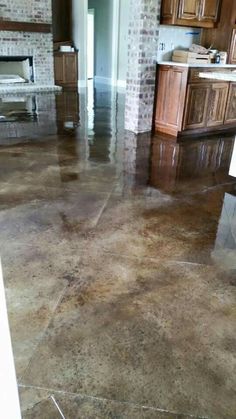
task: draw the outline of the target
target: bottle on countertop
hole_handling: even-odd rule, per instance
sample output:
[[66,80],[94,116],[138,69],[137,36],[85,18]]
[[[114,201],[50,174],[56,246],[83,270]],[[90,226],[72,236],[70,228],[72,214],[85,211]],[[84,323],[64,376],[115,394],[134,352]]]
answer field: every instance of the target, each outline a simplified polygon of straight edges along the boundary
[[227,60],[227,52],[223,51],[221,51],[219,52],[220,58],[220,64],[226,64]]
[[218,51],[215,56],[215,64],[220,64],[220,54]]

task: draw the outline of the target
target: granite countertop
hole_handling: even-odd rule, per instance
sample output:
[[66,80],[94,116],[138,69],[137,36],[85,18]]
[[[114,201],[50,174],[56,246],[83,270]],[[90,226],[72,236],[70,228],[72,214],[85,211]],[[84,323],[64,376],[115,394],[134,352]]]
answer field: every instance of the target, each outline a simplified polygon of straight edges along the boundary
[[157,63],[160,65],[168,65],[185,67],[189,68],[193,67],[210,68],[235,68],[236,70],[236,65],[230,64],[206,64],[202,63],[196,64],[182,63],[171,61],[161,61]]

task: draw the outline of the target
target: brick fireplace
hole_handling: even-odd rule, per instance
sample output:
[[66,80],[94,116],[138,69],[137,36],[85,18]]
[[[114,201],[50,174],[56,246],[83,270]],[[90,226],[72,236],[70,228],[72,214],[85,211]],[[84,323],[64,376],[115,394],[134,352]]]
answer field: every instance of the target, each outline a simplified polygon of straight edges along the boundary
[[53,45],[52,34],[50,30],[40,32],[40,23],[43,30],[47,26],[51,25],[52,19],[51,0],[3,0],[0,5],[0,57],[15,57],[19,56],[32,57],[34,69],[34,81],[35,85],[54,85]]

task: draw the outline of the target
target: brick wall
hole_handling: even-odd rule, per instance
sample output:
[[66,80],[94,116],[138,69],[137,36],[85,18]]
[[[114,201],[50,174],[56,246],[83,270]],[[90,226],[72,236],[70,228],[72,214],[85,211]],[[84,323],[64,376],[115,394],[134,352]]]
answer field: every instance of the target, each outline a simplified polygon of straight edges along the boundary
[[36,22],[51,23],[52,19],[51,4],[51,0],[2,0],[0,6],[0,19],[16,21]]
[[158,29],[160,20],[160,0],[130,0],[130,11],[128,41],[128,66],[126,96],[125,123],[125,128],[136,133],[150,131],[152,124],[154,97],[156,69],[156,61],[158,46],[158,39],[159,33]]
[[[38,84],[47,85],[54,84],[53,51],[52,34],[42,33],[16,32],[4,31],[0,31],[0,56],[7,56],[26,55],[33,56],[34,60],[34,68],[35,82]],[[17,21],[52,23],[51,0],[3,0],[0,5],[0,19]]]

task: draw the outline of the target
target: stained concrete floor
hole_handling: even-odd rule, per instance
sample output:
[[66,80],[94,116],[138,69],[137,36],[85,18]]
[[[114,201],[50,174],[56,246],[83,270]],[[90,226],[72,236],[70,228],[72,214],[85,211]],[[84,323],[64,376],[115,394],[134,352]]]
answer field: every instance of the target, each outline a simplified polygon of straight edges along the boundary
[[66,419],[115,419],[236,418],[236,178],[228,175],[235,139],[231,134],[176,141],[166,137],[147,134],[137,136],[123,129],[124,96],[116,95],[101,87],[90,93],[87,112],[84,97],[69,93],[57,96],[55,112],[47,113],[44,108],[38,109],[38,117],[27,136],[27,124],[17,121],[16,134],[8,137],[3,129],[0,134],[0,245],[8,309],[23,418],[61,419],[60,409]]

